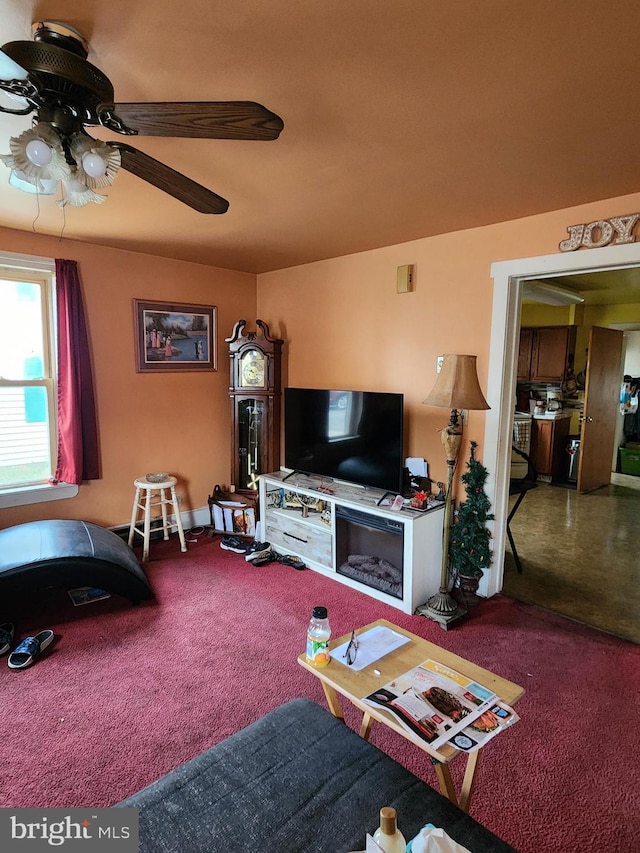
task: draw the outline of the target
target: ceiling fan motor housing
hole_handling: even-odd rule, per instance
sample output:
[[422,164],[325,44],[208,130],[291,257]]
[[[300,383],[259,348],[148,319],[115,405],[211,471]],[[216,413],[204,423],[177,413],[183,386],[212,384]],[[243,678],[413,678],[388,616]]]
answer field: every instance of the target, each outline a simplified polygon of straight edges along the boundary
[[77,54],[57,45],[40,42],[16,41],[4,45],[2,49],[7,55],[27,71],[32,78],[39,84],[39,97],[44,107],[53,110],[60,106],[71,107],[83,124],[100,125],[96,107],[102,104],[112,104],[114,100],[114,90],[110,81],[99,69]]

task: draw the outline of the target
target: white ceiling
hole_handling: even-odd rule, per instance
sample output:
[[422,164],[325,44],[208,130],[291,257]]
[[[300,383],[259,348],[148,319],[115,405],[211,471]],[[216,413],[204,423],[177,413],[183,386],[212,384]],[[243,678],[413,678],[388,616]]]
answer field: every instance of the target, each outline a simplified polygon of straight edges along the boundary
[[[29,38],[32,20],[51,19],[69,22],[90,38],[90,60],[112,79],[117,101],[256,100],[280,115],[286,124],[280,139],[271,143],[138,137],[135,146],[228,198],[231,209],[222,216],[201,215],[122,170],[103,205],[60,211],[50,197],[37,200],[8,186],[0,163],[0,225],[254,272],[260,272],[640,191],[640,175],[635,148],[640,135],[640,5],[572,0],[538,3],[525,0],[297,0],[108,0],[0,0],[0,43]],[[0,115],[0,152],[8,153],[8,138],[27,128],[31,120]]]

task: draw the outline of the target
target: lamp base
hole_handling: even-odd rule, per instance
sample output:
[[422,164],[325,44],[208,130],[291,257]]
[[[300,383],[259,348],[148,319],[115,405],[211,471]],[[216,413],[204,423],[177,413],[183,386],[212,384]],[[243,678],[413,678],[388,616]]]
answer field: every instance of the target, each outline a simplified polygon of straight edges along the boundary
[[437,622],[443,630],[448,630],[449,626],[466,616],[467,610],[458,604],[452,596],[447,592],[439,592],[429,598],[426,604],[418,607],[415,612]]

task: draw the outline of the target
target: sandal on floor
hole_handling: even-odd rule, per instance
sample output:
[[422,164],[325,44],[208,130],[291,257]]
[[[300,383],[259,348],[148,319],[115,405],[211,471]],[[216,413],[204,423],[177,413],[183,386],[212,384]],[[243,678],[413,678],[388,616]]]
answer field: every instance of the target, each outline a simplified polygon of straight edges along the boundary
[[40,632],[34,637],[28,637],[19,644],[13,652],[9,655],[8,662],[9,668],[16,669],[22,669],[27,667],[34,663],[38,656],[50,645],[54,638],[54,631],[47,629]]
[[292,555],[283,555],[276,558],[282,565],[290,566],[298,570],[302,570],[306,568],[306,564],[304,562],[300,557]]
[[0,624],[0,656],[6,654],[10,649],[13,643],[14,633],[15,629],[13,623],[7,622]]
[[255,555],[257,556],[249,561],[253,566],[257,567],[261,567],[265,565],[269,564],[279,559],[279,555],[276,554],[273,550],[269,549],[263,553]]

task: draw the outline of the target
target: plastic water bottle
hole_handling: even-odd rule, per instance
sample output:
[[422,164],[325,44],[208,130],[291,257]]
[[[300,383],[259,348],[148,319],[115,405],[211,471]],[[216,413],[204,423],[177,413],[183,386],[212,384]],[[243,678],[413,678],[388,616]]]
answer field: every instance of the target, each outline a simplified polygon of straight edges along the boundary
[[406,841],[403,835],[397,827],[397,819],[396,810],[391,807],[383,807],[380,811],[380,826],[374,834],[373,839],[385,853],[405,853],[406,849]]
[[328,617],[327,607],[317,606],[313,608],[312,617],[307,631],[306,654],[306,659],[308,663],[315,667],[320,668],[326,666],[330,660],[330,655],[328,647],[331,633]]

